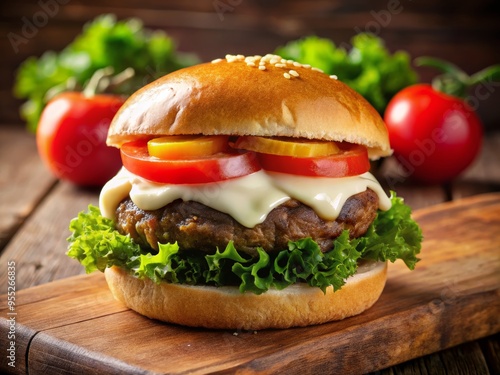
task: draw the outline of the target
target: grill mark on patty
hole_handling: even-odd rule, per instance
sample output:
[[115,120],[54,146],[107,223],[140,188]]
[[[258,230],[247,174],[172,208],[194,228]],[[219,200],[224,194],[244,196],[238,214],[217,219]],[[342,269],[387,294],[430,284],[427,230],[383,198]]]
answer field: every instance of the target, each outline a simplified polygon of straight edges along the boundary
[[212,254],[218,249],[223,250],[229,241],[233,241],[236,248],[240,251],[253,256],[257,255],[257,248],[261,247],[268,253],[277,252],[287,248],[288,241],[295,241],[309,236],[318,244],[323,252],[331,250],[334,241],[345,229],[349,230],[352,239],[363,235],[375,218],[378,207],[378,195],[373,191],[368,189],[364,192],[351,196],[345,203],[336,221],[323,220],[308,206],[294,199],[290,199],[270,212],[264,222],[252,228],[245,227],[228,215],[197,202],[177,200],[157,210],[146,211],[139,208],[128,198],[121,202],[116,211],[117,230],[123,234],[129,234],[140,246],[158,250],[158,243],[178,243],[181,251],[196,250]]

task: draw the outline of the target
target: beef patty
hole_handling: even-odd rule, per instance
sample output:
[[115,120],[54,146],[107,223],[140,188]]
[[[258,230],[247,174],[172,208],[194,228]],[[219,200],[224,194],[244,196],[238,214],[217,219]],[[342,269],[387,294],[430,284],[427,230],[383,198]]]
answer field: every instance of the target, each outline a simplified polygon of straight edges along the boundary
[[117,230],[123,234],[128,234],[143,247],[158,249],[157,243],[177,243],[182,251],[195,249],[208,253],[214,253],[218,247],[222,252],[229,241],[233,241],[237,249],[252,256],[257,255],[257,246],[269,253],[286,249],[288,242],[310,237],[318,244],[324,253],[332,248],[333,240],[345,229],[349,230],[351,238],[362,236],[375,218],[378,207],[378,197],[374,191],[367,189],[366,191],[352,196],[347,200],[336,221],[323,220],[308,206],[291,199],[272,210],[264,221],[253,228],[248,228],[240,224],[230,216],[197,202],[177,200],[157,210],[147,211],[139,209],[129,198],[122,201],[116,211]]

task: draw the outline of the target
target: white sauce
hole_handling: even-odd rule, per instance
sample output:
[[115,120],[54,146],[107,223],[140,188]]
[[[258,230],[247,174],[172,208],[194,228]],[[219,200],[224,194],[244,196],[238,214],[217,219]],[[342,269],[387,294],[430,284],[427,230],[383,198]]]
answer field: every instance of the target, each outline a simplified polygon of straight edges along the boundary
[[325,220],[335,220],[338,216],[344,204],[350,196],[363,192],[368,188],[374,191],[379,197],[379,207],[383,210],[388,210],[391,206],[390,200],[386,195],[379,183],[371,173],[367,172],[363,174],[356,176],[340,178],[326,178],[301,176],[279,173],[268,173],[273,182],[273,185],[291,197],[314,209],[318,216]]
[[346,200],[351,196],[364,191],[369,188],[376,192],[379,198],[380,209],[385,210],[391,208],[391,202],[374,176],[368,172],[358,176],[339,178],[323,178],[299,176],[261,171],[243,177],[207,184],[162,184],[154,183],[139,177],[122,168],[117,175],[104,186],[101,192],[99,202],[101,212],[105,217],[114,218],[114,213],[119,203],[129,195],[133,202],[140,208],[144,210],[152,210],[160,208],[177,199],[196,201],[230,215],[241,224],[250,228],[264,221],[270,211],[274,208],[291,198],[295,199],[311,207],[323,220],[335,220],[339,214]]

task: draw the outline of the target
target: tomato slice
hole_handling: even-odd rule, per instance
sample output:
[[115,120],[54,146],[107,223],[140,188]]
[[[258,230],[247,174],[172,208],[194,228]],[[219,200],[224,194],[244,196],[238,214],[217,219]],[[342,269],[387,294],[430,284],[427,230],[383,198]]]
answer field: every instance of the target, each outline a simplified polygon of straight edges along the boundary
[[313,157],[326,156],[338,153],[340,150],[336,143],[331,141],[312,140],[299,138],[279,137],[275,137],[271,138],[267,137],[251,136],[241,136],[236,141],[233,147],[240,149],[244,149],[262,153],[287,156],[302,157]]
[[261,169],[255,153],[251,152],[231,152],[219,153],[200,158],[182,160],[166,159],[160,159],[148,154],[147,140],[137,140],[122,145],[121,150],[121,154],[123,166],[129,171],[139,176],[154,182],[162,183],[181,184],[191,184],[215,182],[243,176],[253,173]]
[[212,155],[217,153],[227,151],[228,147],[228,136],[212,136],[190,135],[176,135],[174,136],[165,136],[149,140],[147,144],[149,155],[157,157],[161,159],[190,159],[203,157],[208,155]]
[[370,170],[370,164],[366,148],[360,145],[343,145],[339,154],[321,157],[306,158],[258,153],[258,158],[261,165],[264,170],[283,173],[307,176],[320,177],[345,177],[359,175]]

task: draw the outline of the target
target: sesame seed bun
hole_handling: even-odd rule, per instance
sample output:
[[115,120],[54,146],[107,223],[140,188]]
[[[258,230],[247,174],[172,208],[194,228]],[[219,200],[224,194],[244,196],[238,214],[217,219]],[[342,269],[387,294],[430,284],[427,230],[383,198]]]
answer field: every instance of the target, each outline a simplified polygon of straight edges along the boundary
[[386,282],[387,262],[367,262],[359,267],[357,273],[348,279],[345,285],[339,291],[333,292],[332,286],[328,288],[325,295],[319,288],[313,288],[305,284],[294,284],[282,290],[270,290],[260,295],[249,293],[240,293],[237,287],[227,287],[195,286],[165,283],[156,284],[149,279],[137,279],[116,266],[105,270],[105,278],[115,298],[133,310],[150,318],[188,326],[221,329],[235,329],[256,330],[270,328],[287,328],[295,326],[306,326],[342,319],[362,313],[376,302],[381,294]]
[[284,136],[349,142],[366,146],[372,159],[389,155],[391,151],[386,126],[377,111],[360,95],[332,76],[327,75],[316,69],[271,55],[246,57],[229,55],[225,58],[176,71],[157,80],[139,90],[128,99],[115,117],[110,127],[107,141],[108,145],[119,147],[124,143],[138,138],[165,135],[195,134],[212,135],[216,134],[235,135]]

